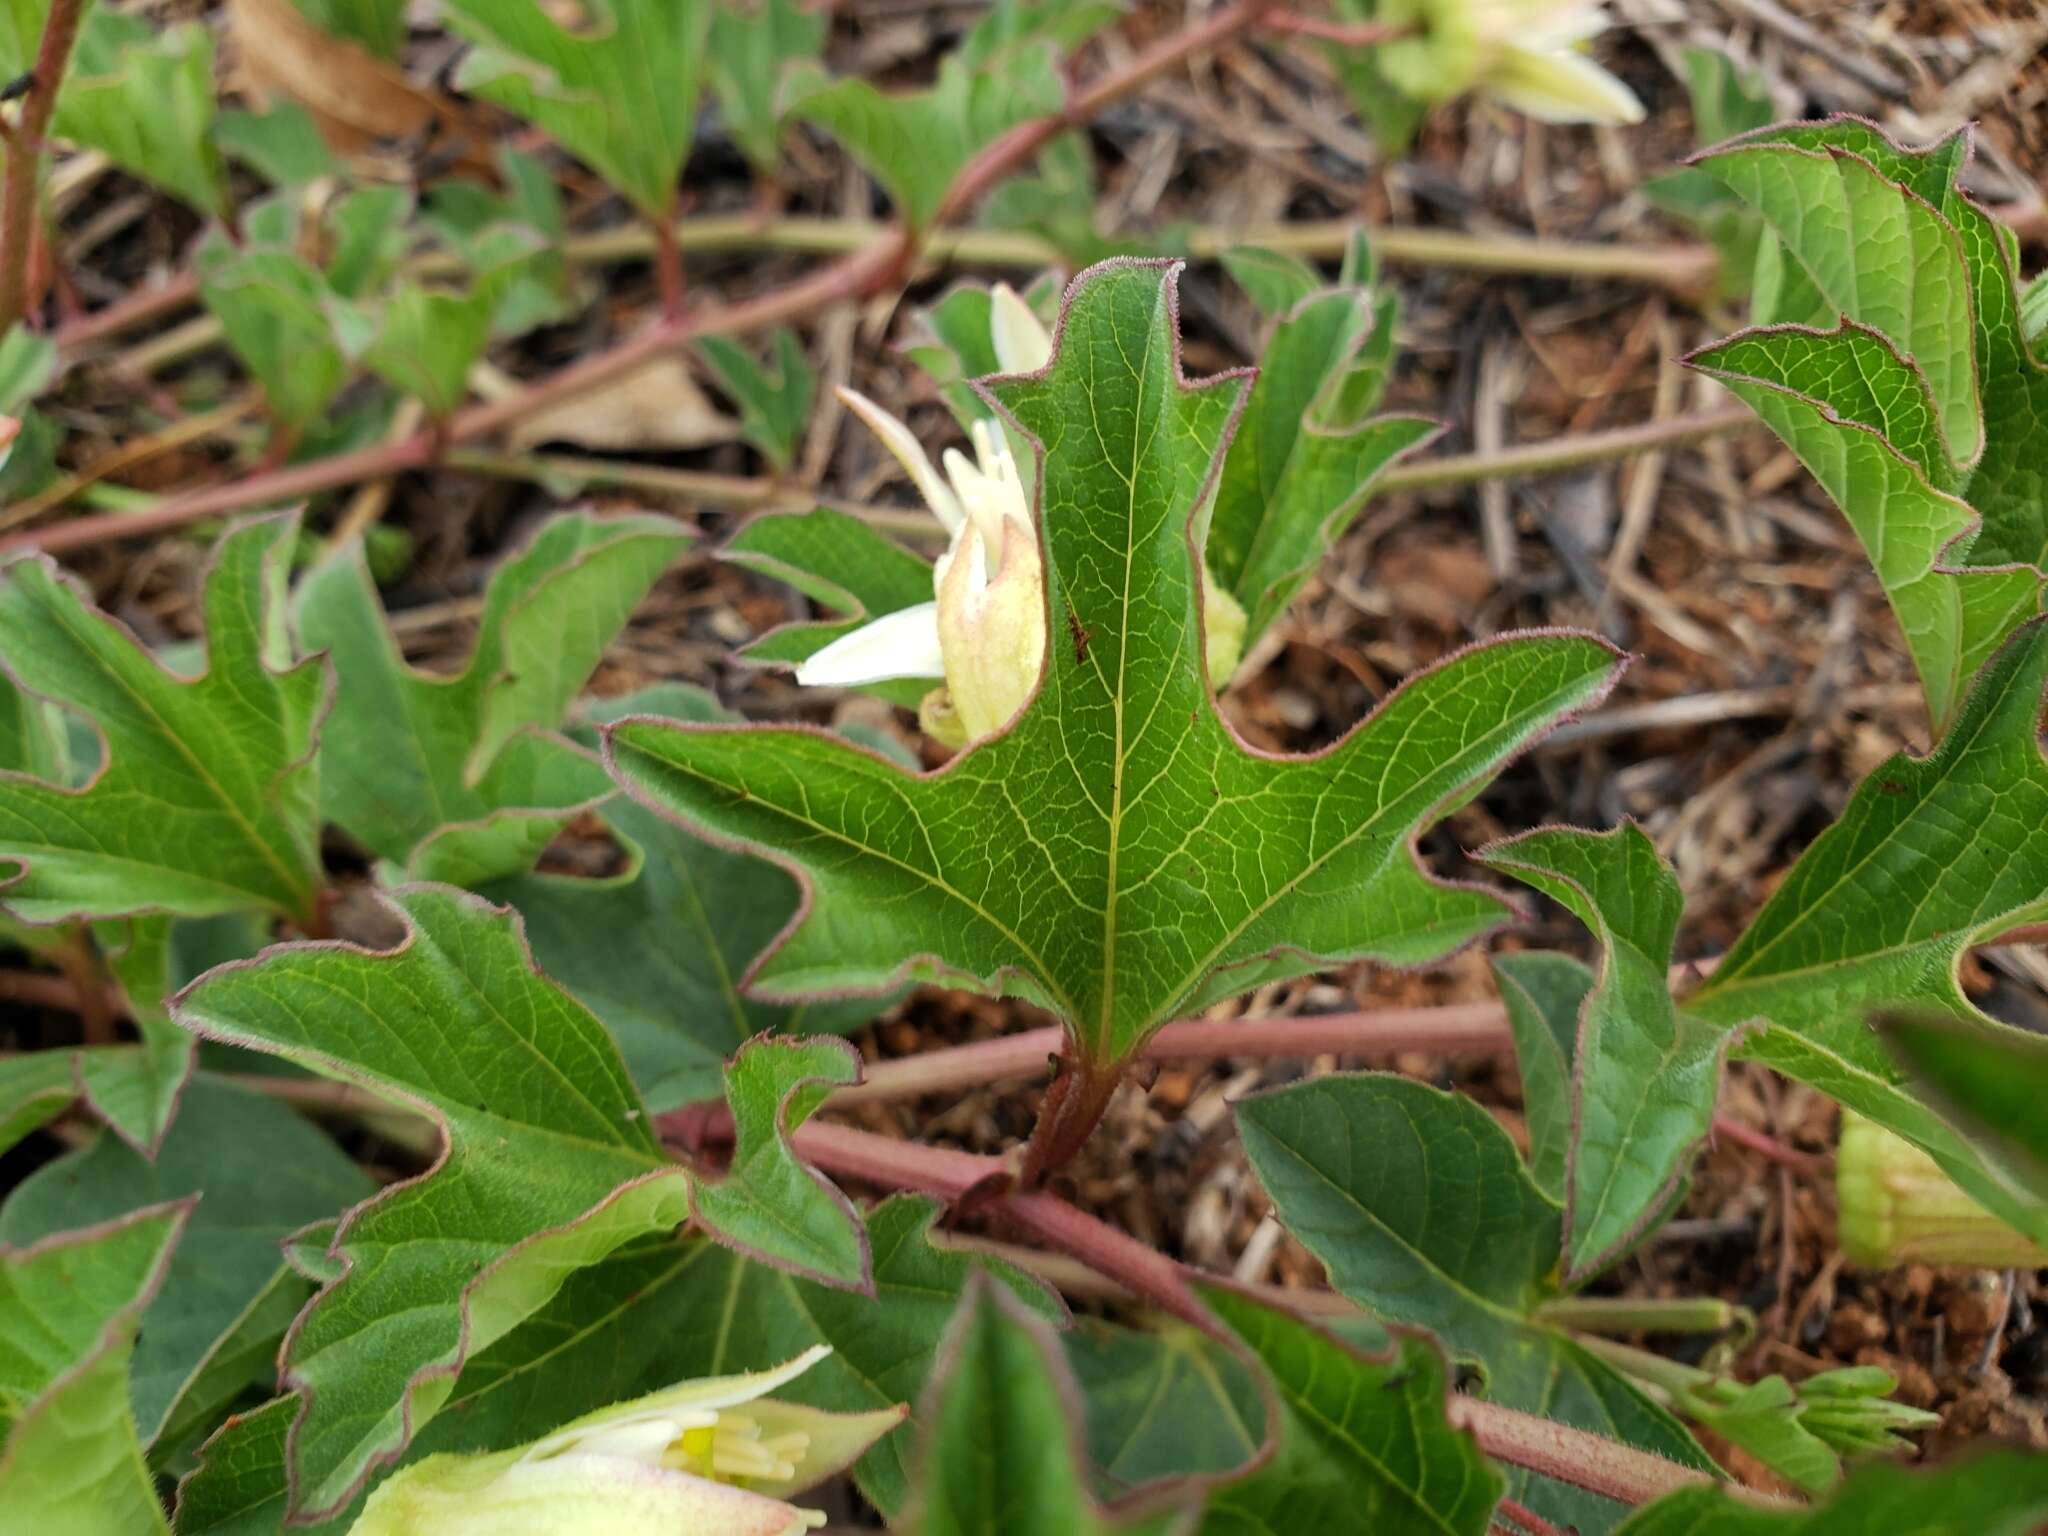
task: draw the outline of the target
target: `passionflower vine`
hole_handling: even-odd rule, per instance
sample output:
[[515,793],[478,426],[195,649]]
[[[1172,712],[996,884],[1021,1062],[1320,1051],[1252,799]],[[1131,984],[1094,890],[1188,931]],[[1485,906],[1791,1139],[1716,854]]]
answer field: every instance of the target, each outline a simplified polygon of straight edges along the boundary
[[[1019,712],[1038,681],[1047,643],[1044,567],[1023,480],[999,422],[976,420],[969,431],[973,458],[952,447],[943,452],[939,471],[904,423],[858,392],[842,387],[838,395],[897,459],[950,539],[934,568],[934,600],[884,615],[825,646],[797,668],[797,681],[808,686],[848,687],[902,678],[943,679],[945,686],[925,696],[919,715],[926,733],[955,748],[995,733]],[[1001,368],[1012,373],[1038,371],[1052,358],[1052,338],[1024,300],[1006,285],[997,284],[991,294],[991,340]],[[1245,616],[1235,600],[1211,581],[1204,570],[1206,660],[1212,684],[1226,681],[1241,653]]]
[[825,1524],[825,1514],[786,1503],[787,1496],[815,1485],[846,1467],[906,1416],[902,1407],[861,1414],[836,1414],[775,1400],[770,1395],[832,1351],[821,1345],[770,1371],[692,1381],[587,1415],[524,1447],[494,1454],[430,1456],[396,1474],[371,1494],[350,1536],[794,1536]]
[[1603,5],[1585,0],[1383,0],[1377,19],[1409,30],[1379,48],[1376,59],[1389,81],[1415,100],[1438,103],[1472,91],[1533,118],[1556,123],[1634,123],[1642,120],[1645,111],[1632,90],[1589,58],[1584,47],[1609,24]]

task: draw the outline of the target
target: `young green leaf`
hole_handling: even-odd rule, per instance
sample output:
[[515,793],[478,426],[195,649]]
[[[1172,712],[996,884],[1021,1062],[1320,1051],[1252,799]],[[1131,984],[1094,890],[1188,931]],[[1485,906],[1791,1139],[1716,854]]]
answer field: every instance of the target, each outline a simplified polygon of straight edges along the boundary
[[304,1396],[291,1433],[291,1508],[309,1519],[335,1512],[445,1404],[467,1359],[541,1308],[568,1276],[644,1234],[669,1230],[688,1216],[688,1177],[662,1154],[614,1045],[596,1019],[535,971],[512,914],[442,887],[407,887],[389,897],[409,931],[399,949],[380,954],[340,945],[295,945],[210,972],[175,1001],[175,1018],[194,1033],[278,1055],[426,1114],[441,1126],[445,1148],[429,1173],[354,1208],[335,1231],[329,1251],[343,1266],[301,1316],[281,1354],[281,1376]]
[[215,237],[203,245],[197,259],[203,304],[220,322],[229,345],[262,386],[267,405],[280,424],[294,433],[303,432],[320,418],[351,375],[349,359],[336,335],[329,305],[333,294],[325,278],[310,262],[292,251],[268,247],[236,248]]
[[[975,422],[986,420],[991,414],[986,400],[974,389],[973,380],[1005,371],[994,349],[992,326],[993,295],[990,286],[963,281],[948,289],[936,304],[914,312],[914,328],[904,350],[931,379],[962,430],[971,430]],[[1049,321],[1059,296],[1057,281],[1050,273],[1026,289],[1020,297],[1042,321]]]
[[56,1049],[0,1057],[0,1154],[5,1152],[68,1108],[81,1095],[74,1054]]
[[[934,599],[933,567],[851,515],[821,506],[804,513],[767,513],[749,520],[719,552],[720,558],[789,584],[817,603],[846,615],[843,619],[792,621],[752,641],[739,653],[751,663],[794,667],[833,641],[877,617]],[[925,679],[878,682],[866,690],[913,710],[932,685]]]
[[322,748],[323,812],[377,855],[419,877],[474,884],[523,873],[572,816],[606,796],[609,786],[593,756],[553,732],[629,614],[688,541],[674,520],[652,515],[606,518],[579,513],[557,517],[492,574],[471,660],[455,677],[429,676],[407,667],[385,620],[359,544],[307,574],[295,598],[301,645],[330,654],[340,683]]
[[[483,895],[519,910],[539,964],[606,1023],[652,1112],[720,1096],[726,1059],[756,1035],[846,1033],[870,1020],[879,1004],[858,999],[778,1006],[744,996],[736,983],[750,961],[782,931],[797,911],[800,893],[793,879],[770,863],[698,839],[621,795],[597,812],[629,856],[629,866],[611,877],[588,879],[539,872],[482,886]],[[702,690],[679,685],[657,685],[585,711],[595,723],[644,712],[677,719],[720,720],[733,718]]]
[[692,1212],[698,1225],[713,1238],[754,1258],[833,1285],[866,1292],[874,1286],[864,1236],[855,1207],[839,1189],[797,1157],[787,1139],[837,1088],[860,1080],[860,1055],[843,1041],[762,1038],[743,1045],[725,1074],[725,1094],[736,1132],[729,1170],[716,1182],[698,1181],[692,1191]]
[[[369,1197],[375,1186],[331,1140],[285,1106],[224,1080],[201,1076],[186,1090],[184,1112],[151,1161],[109,1133],[39,1169],[15,1188],[0,1211],[0,1244],[27,1245],[68,1227],[109,1220],[141,1207],[196,1199],[184,1236],[147,1311],[132,1362],[130,1392],[142,1444],[153,1445],[170,1416],[184,1408],[216,1346],[283,1271],[278,1245],[294,1230]],[[268,1374],[268,1359],[298,1305],[288,1306],[248,1372],[208,1383],[209,1409],[220,1409],[240,1390]]]
[[[1432,1330],[1455,1357],[1484,1367],[1489,1397],[1705,1470],[1710,1464],[1683,1426],[1612,1367],[1536,1315],[1552,1294],[1562,1226],[1558,1207],[1532,1182],[1504,1128],[1473,1100],[1400,1077],[1368,1074],[1319,1079],[1251,1097],[1237,1107],[1237,1123],[1249,1159],[1285,1225],[1324,1263],[1333,1286],[1379,1320]],[[1597,1496],[1517,1472],[1507,1494],[1554,1522],[1592,1536],[1613,1528],[1618,1508]]]
[[[1377,48],[1331,42],[1323,51],[1344,87],[1356,112],[1389,162],[1405,155],[1428,111],[1428,104],[1412,99],[1395,87],[1379,64]],[[1368,23],[1380,19],[1382,0],[1332,0],[1331,9],[1340,22],[1349,24]]]
[[1049,1330],[1013,1298],[979,1277],[969,1283],[943,1344],[924,1408],[927,1427],[921,1450],[916,1507],[906,1527],[921,1536],[1099,1536],[1112,1528],[1089,1492],[1077,1435],[1080,1419],[1077,1390]]
[[1278,320],[1326,285],[1323,275],[1305,260],[1290,253],[1247,245],[1232,247],[1221,254],[1222,264],[1266,318]]
[[317,782],[312,756],[327,685],[318,660],[291,663],[283,618],[284,586],[297,522],[284,516],[242,524],[222,539],[205,582],[206,670],[190,679],[167,671],[46,558],[26,557],[0,570],[0,660],[22,688],[91,717],[104,745],[99,773],[83,788],[0,773],[0,855],[20,870],[3,892],[7,910],[34,923],[155,911],[200,916],[257,908],[308,921],[322,881],[317,849]]
[[277,187],[301,187],[324,176],[337,176],[339,168],[316,123],[303,107],[287,99],[279,99],[261,113],[238,109],[221,114],[214,137],[227,155],[247,165]]
[[1490,961],[1514,1040],[1530,1142],[1528,1165],[1531,1178],[1548,1197],[1561,1204],[1565,1198],[1567,1164],[1572,1136],[1574,1067],[1582,1006],[1595,984],[1594,974],[1573,956],[1533,951],[1494,955]]
[[1450,1387],[1446,1360],[1433,1342],[1413,1335],[1400,1335],[1385,1358],[1367,1356],[1299,1318],[1223,1286],[1207,1286],[1202,1299],[1263,1364],[1282,1405],[1279,1442],[1271,1461],[1211,1497],[1200,1528],[1205,1536],[1283,1536],[1314,1529],[1409,1531],[1484,1536],[1506,1484],[1467,1432],[1451,1428],[1445,1416]]
[[588,0],[582,24],[572,29],[535,0],[449,0],[444,11],[450,27],[476,44],[458,72],[458,86],[531,121],[599,173],[646,217],[659,220],[672,217],[682,169],[692,142],[712,7],[710,0]]
[[1711,1023],[1678,1012],[1666,982],[1683,901],[1676,879],[1641,828],[1629,822],[1605,835],[1548,827],[1489,846],[1479,860],[1555,898],[1592,930],[1602,950],[1598,978],[1583,1004],[1573,1063],[1572,1124],[1565,1191],[1567,1275],[1575,1283],[1606,1267],[1630,1248],[1676,1195],[1690,1156],[1709,1131],[1728,1034]]
[[715,7],[711,24],[708,71],[728,131],[758,175],[774,177],[779,165],[783,122],[780,101],[782,83],[793,66],[819,57],[827,30],[826,14],[794,0],[726,0]]
[[[83,19],[51,125],[56,135],[105,154],[115,164],[183,200],[203,215],[223,214],[229,205],[224,166],[213,138],[216,95],[212,36],[204,25],[189,22],[166,27],[112,6],[94,6]],[[10,74],[28,71],[34,63],[33,45],[4,64]],[[18,8],[30,12],[47,11],[47,3]]]
[[68,1231],[28,1248],[0,1247],[0,1403],[4,1403],[4,1441],[0,1441],[0,1508],[9,1527],[20,1532],[64,1532],[68,1536],[140,1536],[169,1530],[142,1455],[129,1405],[128,1367],[143,1313],[160,1284],[190,1207],[188,1203],[136,1211],[100,1227]]
[[1065,98],[1053,47],[1041,43],[1007,50],[998,66],[971,67],[957,51],[943,58],[936,83],[931,88],[899,95],[885,94],[862,78],[847,78],[826,82],[815,69],[792,79],[790,117],[825,128],[890,193],[900,217],[914,229],[928,229],[953,181],[978,152],[1024,122],[1060,112]]
[[1244,392],[1241,375],[1190,385],[1179,374],[1172,266],[1114,263],[1084,275],[1070,292],[1058,355],[1044,374],[996,381],[990,396],[1043,445],[1039,504],[1052,638],[1037,693],[1007,730],[922,776],[815,732],[620,722],[606,733],[613,773],[655,809],[787,861],[810,885],[810,910],[750,976],[763,997],[884,989],[910,977],[1024,995],[1060,1013],[1084,1059],[1101,1067],[1126,1060],[1166,1021],[1261,982],[1363,957],[1418,964],[1485,933],[1510,910],[1497,896],[1432,880],[1415,859],[1412,839],[1551,724],[1600,700],[1617,668],[1605,643],[1568,634],[1515,638],[1463,653],[1411,681],[1332,750],[1312,758],[1254,756],[1217,716],[1205,676],[1191,530]]
[[729,338],[708,336],[694,343],[698,355],[710,369],[719,386],[740,407],[742,435],[761,452],[778,473],[788,472],[809,421],[817,378],[795,333],[780,327],[770,338],[775,360],[771,368],[758,362],[747,348]]
[[2022,337],[2014,273],[1999,229],[1956,183],[1969,143],[1961,132],[1924,151],[1902,151],[1868,123],[1842,119],[1764,129],[1707,154],[1701,167],[1762,215],[1784,248],[1787,265],[1841,321],[1834,331],[1748,331],[1694,355],[1692,361],[1746,399],[1796,452],[1843,510],[1878,568],[1922,677],[1936,732],[1947,728],[1970,677],[2014,628],[2038,611],[2048,559],[2048,463],[2037,446],[2048,427],[2048,374]]
[[[1654,205],[1693,224],[1715,247],[1720,257],[1715,288],[1724,297],[1739,298],[1750,291],[1763,221],[1700,166],[1690,165],[1645,181],[1642,191]],[[1728,55],[1714,48],[1688,47],[1681,51],[1694,121],[1694,142],[1707,147],[1770,124],[1775,111],[1763,80],[1739,68]],[[1772,317],[1757,313],[1754,318],[1764,322]]]
[[[406,1461],[437,1451],[495,1450],[550,1430],[566,1415],[587,1412],[684,1377],[764,1369],[824,1344],[833,1352],[777,1395],[830,1412],[865,1412],[918,1400],[957,1299],[971,1274],[986,1272],[1039,1312],[1057,1317],[1057,1303],[1008,1265],[936,1248],[926,1238],[939,1210],[927,1199],[897,1196],[876,1206],[865,1219],[874,1259],[875,1293],[869,1298],[757,1264],[707,1241],[645,1240],[571,1276],[534,1316],[468,1359],[447,1406],[414,1440]],[[282,1536],[286,1435],[298,1402],[285,1397],[217,1432],[179,1492],[179,1536]],[[855,1469],[862,1490],[885,1512],[899,1512],[906,1498],[905,1458],[917,1420],[876,1442]],[[319,1531],[345,1532],[351,1520],[346,1515]]]
[[366,365],[403,392],[417,398],[435,421],[446,421],[467,399],[469,374],[488,341],[499,297],[495,284],[483,280],[462,293],[405,282],[375,307],[374,335],[360,355]]
[[1614,1536],[1961,1536],[2029,1536],[2048,1515],[2048,1458],[2013,1450],[1994,1450],[1925,1470],[1877,1462],[1854,1471],[1824,1504],[1800,1509],[1766,1509],[1716,1488],[1683,1489],[1635,1512]]
[[2017,1191],[1940,1115],[1900,1084],[1901,1073],[1867,1023],[1873,1010],[1920,1007],[2003,1031],[1965,999],[1956,970],[1967,949],[2013,927],[2048,917],[2048,768],[2036,732],[2048,676],[2048,619],[2015,633],[1980,676],[1936,749],[1926,757],[1894,756],[1861,784],[1838,820],[1808,849],[1712,975],[1681,1002],[1684,1009],[1728,1029],[1760,1021],[1740,1052],[1806,1082],[1930,1153],[1962,1188],[2036,1241],[2048,1240],[2048,1191]]
[[1985,1028],[1973,1021],[1905,1011],[1879,1017],[1879,1030],[1917,1083],[1965,1131],[1991,1146],[2022,1179],[2048,1188],[2048,1130],[2039,1111],[2048,1100],[2048,1043],[2035,1033],[2001,1027]]
[[1381,471],[1436,434],[1438,426],[1424,417],[1370,417],[1389,363],[1393,305],[1362,288],[1336,288],[1305,298],[1280,320],[1261,358],[1259,373],[1223,467],[1205,548],[1210,570],[1246,611],[1246,650],[1287,606],[1365,504]]
[[1118,1327],[1096,1320],[1078,1320],[1064,1336],[1066,1355],[1086,1406],[1087,1448],[1098,1494],[1105,1499],[1142,1498],[1149,1486],[1195,1478],[1216,1480],[1248,1467],[1266,1447],[1268,1406],[1254,1371],[1231,1349],[1187,1323],[1147,1318],[1145,1328]]

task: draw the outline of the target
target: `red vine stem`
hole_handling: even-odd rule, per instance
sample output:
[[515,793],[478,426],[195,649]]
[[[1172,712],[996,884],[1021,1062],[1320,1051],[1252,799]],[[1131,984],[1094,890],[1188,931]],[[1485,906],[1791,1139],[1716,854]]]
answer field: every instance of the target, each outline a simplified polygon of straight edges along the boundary
[[[537,411],[591,392],[700,336],[770,328],[890,285],[916,253],[915,234],[904,227],[786,287],[737,304],[692,308],[657,321],[617,346],[582,361],[517,394],[461,412],[435,431],[177,496],[141,513],[95,515],[71,520],[50,529],[0,538],[0,553],[31,546],[52,554],[89,546],[107,539],[158,534],[208,517],[286,502],[361,481],[384,478],[425,464],[440,450],[481,438]],[[1165,39],[1072,96],[1064,111],[1024,124],[981,152],[962,170],[942,204],[941,219],[965,207],[1059,132],[1146,85],[1195,53],[1217,47],[1254,26],[1273,0],[1238,0],[1196,26]]]
[[4,192],[0,192],[0,334],[4,334],[23,318],[26,306],[27,272],[35,224],[44,138],[80,24],[85,0],[51,0],[19,121],[10,132],[7,145]]
[[[1583,1431],[1472,1398],[1453,1396],[1446,1405],[1450,1424],[1468,1430],[1491,1457],[1627,1504],[1644,1504],[1678,1489],[1712,1482],[1707,1474]],[[1220,1332],[1189,1283],[1195,1272],[1051,1194],[1034,1191],[997,1196],[995,1201],[1014,1224],[1168,1312],[1214,1335]],[[796,1130],[793,1146],[807,1161],[834,1175],[893,1189],[912,1189],[953,1201],[1009,1175],[1004,1160],[902,1141],[813,1120]],[[1730,1484],[1733,1493],[1757,1502],[1770,1502],[1764,1495]]]

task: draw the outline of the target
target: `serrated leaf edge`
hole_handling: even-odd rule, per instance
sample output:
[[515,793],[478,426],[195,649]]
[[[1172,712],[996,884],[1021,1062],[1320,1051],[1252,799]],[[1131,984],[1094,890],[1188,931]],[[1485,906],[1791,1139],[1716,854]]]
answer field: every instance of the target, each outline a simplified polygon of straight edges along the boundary
[[[468,1358],[473,1296],[526,1252],[555,1237],[571,1233],[636,1190],[666,1178],[692,1179],[683,1165],[657,1166],[627,1181],[573,1220],[529,1234],[466,1282],[457,1301],[459,1335],[448,1359],[423,1365],[406,1377],[401,1396],[397,1443],[369,1452],[334,1502],[317,1510],[305,1507],[296,1448],[317,1390],[286,1365],[304,1322],[350,1277],[356,1259],[343,1250],[350,1230],[361,1215],[399,1193],[428,1183],[444,1170],[454,1149],[448,1118],[428,1100],[388,1084],[366,1079],[357,1068],[319,1051],[303,1051],[342,1079],[417,1113],[436,1126],[441,1143],[431,1163],[421,1172],[383,1187],[342,1213],[334,1227],[326,1255],[340,1266],[331,1279],[317,1279],[318,1288],[294,1320],[279,1350],[279,1387],[300,1401],[287,1435],[285,1457],[288,1525],[311,1523],[335,1516],[360,1494],[379,1470],[398,1462],[418,1431],[414,1406],[419,1387],[437,1379],[456,1380]],[[418,929],[392,898],[417,890],[452,895],[463,905],[491,916],[509,916],[514,938],[531,975],[545,986],[560,989],[540,968],[525,937],[523,917],[515,910],[453,887],[422,882],[375,893],[380,902],[405,923],[405,934],[395,946],[381,950],[344,940],[301,941],[270,945],[253,957],[223,963],[200,975],[168,1001],[172,1020],[201,1039],[252,1048],[247,1037],[198,1024],[184,1013],[184,999],[212,977],[258,968],[275,955],[319,950],[385,960],[403,954],[418,940]]]
[[[190,677],[173,671],[123,620],[101,608],[84,583],[47,554],[32,549],[0,563],[0,581],[9,580],[16,569],[34,563],[53,584],[66,589],[121,636],[173,687],[190,687],[212,676],[215,662],[209,636],[203,644],[206,666]],[[5,658],[0,656],[0,671],[18,692],[82,719],[100,745],[100,762],[91,777],[76,788],[58,785],[21,771],[0,769],[0,782],[24,782],[79,798],[95,790],[112,764],[111,746],[97,717],[88,710],[23,687]],[[308,752],[284,765],[279,780],[318,761],[323,727],[336,697],[336,679],[323,651],[306,654],[281,670],[262,664],[268,676],[284,680],[311,666],[323,672],[322,696],[311,718]],[[289,570],[291,535],[297,531],[299,514],[295,511],[237,521],[217,542],[202,568],[198,584],[201,593],[206,593],[229,535],[267,524],[277,525],[277,535],[262,560],[269,571],[282,559]],[[113,913],[77,911],[37,922],[9,913],[11,919],[30,927],[47,928],[105,918],[171,915],[161,907],[141,906]],[[0,873],[0,907],[4,907],[6,892],[27,875],[33,860],[27,857],[0,857],[0,866],[13,865],[12,873]],[[288,914],[302,920],[311,913]]]
[[[1620,1236],[1590,1258],[1575,1261],[1573,1254],[1577,1216],[1578,1168],[1584,1084],[1588,1061],[1586,1034],[1593,1005],[1609,974],[1612,943],[1603,920],[1593,931],[1599,942],[1593,985],[1580,1004],[1574,1036],[1570,1105],[1572,1135],[1567,1142],[1561,1250],[1563,1283],[1566,1289],[1576,1289],[1629,1253],[1663,1220],[1699,1149],[1711,1139],[1711,1126],[1679,1151],[1673,1171]],[[1546,833],[1567,832],[1606,840],[1621,838],[1631,827],[1653,844],[1633,817],[1625,817],[1616,827],[1593,833],[1561,823],[1548,823],[1490,842],[1469,855],[1476,861],[1494,867],[1521,867],[1510,855],[1517,843]],[[1715,1052],[1715,1078],[1717,1085],[1732,1051],[1741,1039],[1765,1026],[1759,1021],[1750,1021],[1723,1030]],[[1590,894],[1581,883],[1544,865],[1542,875],[1573,887],[1596,913]],[[1674,1000],[1674,1017],[1681,1026],[1684,1019]]]

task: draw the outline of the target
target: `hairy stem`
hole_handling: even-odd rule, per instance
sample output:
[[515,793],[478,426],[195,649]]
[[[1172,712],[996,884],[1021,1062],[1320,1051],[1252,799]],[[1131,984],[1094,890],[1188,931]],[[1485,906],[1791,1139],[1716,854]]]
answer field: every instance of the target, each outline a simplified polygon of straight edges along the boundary
[[1598,1296],[1559,1297],[1538,1307],[1538,1317],[1554,1326],[1602,1335],[1647,1332],[1698,1334],[1720,1333],[1753,1327],[1754,1317],[1747,1309],[1718,1298],[1688,1297],[1662,1299]]
[[51,0],[18,122],[14,125],[7,144],[4,190],[0,190],[0,336],[25,317],[28,269],[37,209],[43,142],[80,24],[85,0]]
[[[1676,1489],[1711,1482],[1706,1474],[1583,1431],[1482,1401],[1455,1395],[1446,1405],[1449,1422],[1472,1433],[1483,1450],[1496,1459],[1628,1504],[1646,1503]],[[1214,1335],[1219,1330],[1189,1284],[1195,1274],[1168,1257],[1050,1194],[1029,1190],[999,1197],[998,1209],[1018,1227],[1112,1279],[1132,1293]],[[895,1140],[814,1120],[797,1129],[794,1149],[824,1172],[889,1188],[917,1190],[951,1200],[986,1183],[1004,1170],[1001,1160]],[[1773,1502],[1738,1486],[1730,1491],[1759,1503]]]

